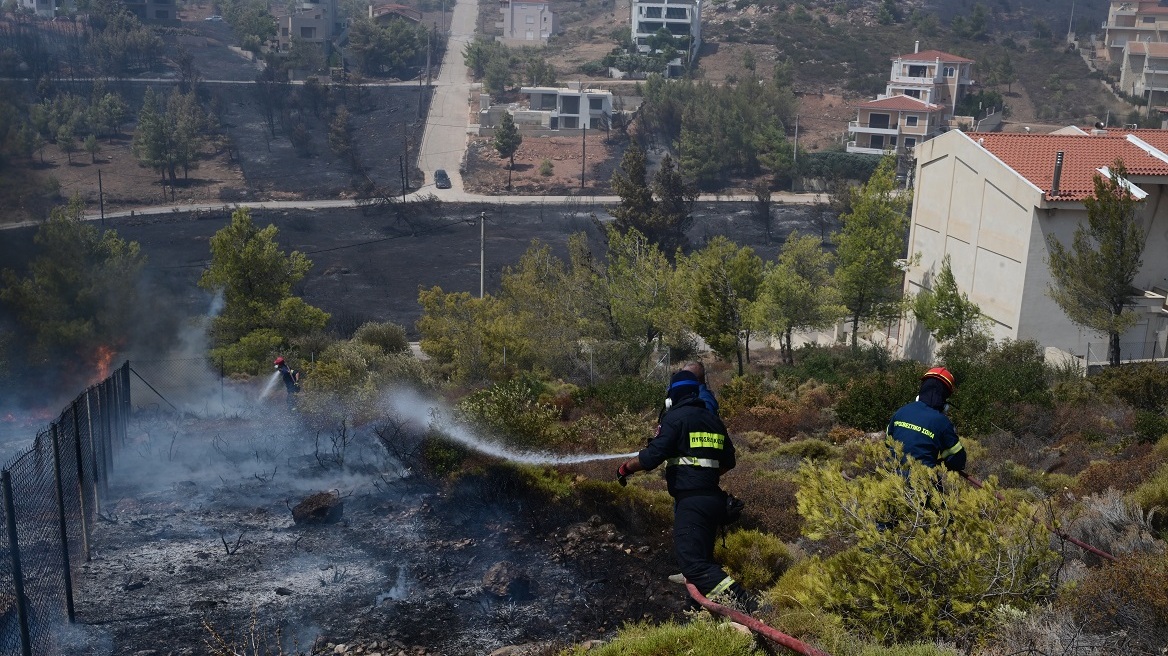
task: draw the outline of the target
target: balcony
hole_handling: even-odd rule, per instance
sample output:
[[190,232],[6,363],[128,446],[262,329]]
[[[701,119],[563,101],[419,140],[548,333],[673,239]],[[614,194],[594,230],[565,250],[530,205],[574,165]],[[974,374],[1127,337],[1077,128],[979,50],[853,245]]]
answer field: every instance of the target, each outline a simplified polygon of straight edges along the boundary
[[860,133],[896,136],[899,132],[898,126],[892,125],[882,125],[878,127],[874,127],[867,123],[862,123],[859,121],[851,121],[849,124],[849,133]]
[[904,75],[890,75],[890,82],[894,84],[900,84],[930,86],[941,82],[945,79],[938,75],[917,77]]
[[852,141],[847,143],[847,153],[853,153],[879,155],[881,156],[896,151],[895,147],[891,146],[884,148],[870,148],[858,147],[856,141]]

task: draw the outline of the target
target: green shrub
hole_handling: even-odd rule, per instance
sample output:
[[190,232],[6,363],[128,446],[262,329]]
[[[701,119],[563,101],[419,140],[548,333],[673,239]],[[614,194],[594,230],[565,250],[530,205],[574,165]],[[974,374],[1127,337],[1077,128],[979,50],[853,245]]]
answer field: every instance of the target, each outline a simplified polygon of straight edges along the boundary
[[422,451],[422,462],[430,473],[437,476],[444,476],[459,470],[467,455],[467,451],[463,447],[445,440],[431,437],[425,440]]
[[841,455],[839,449],[827,442],[819,439],[804,439],[789,442],[781,445],[775,449],[775,454],[779,456],[792,457],[801,460],[819,460],[837,458]]
[[1134,431],[1141,442],[1155,443],[1162,437],[1168,433],[1168,418],[1157,412],[1142,409],[1136,411],[1134,426]]
[[547,447],[556,435],[556,430],[559,413],[555,407],[538,402],[544,386],[531,376],[520,376],[472,393],[462,399],[458,406],[459,413],[476,426],[510,443],[524,447]]
[[794,562],[790,552],[780,539],[772,535],[755,530],[737,530],[727,534],[724,542],[720,542],[716,545],[715,558],[727,568],[737,581],[750,590],[760,590],[771,584]]
[[816,177],[831,180],[842,179],[862,181],[868,180],[880,162],[880,156],[863,154],[840,152],[812,152],[800,157],[799,165],[800,173],[806,177]]
[[743,376],[736,376],[720,388],[718,396],[719,406],[719,414],[725,419],[731,418],[743,410],[760,405],[768,393],[766,382],[762,376],[754,374]]
[[1152,524],[1159,530],[1168,529],[1168,465],[1163,465],[1147,480],[1137,487],[1133,494],[1133,498],[1145,512],[1158,508],[1152,520]]
[[544,177],[551,177],[554,173],[554,166],[550,159],[544,159],[541,163],[539,167],[539,174]]
[[707,614],[701,613],[688,623],[680,625],[671,621],[656,625],[646,622],[625,626],[612,641],[599,647],[576,647],[564,653],[573,655],[604,656],[663,656],[675,654],[690,654],[706,656],[762,656],[763,652],[755,649],[753,637],[731,629],[715,621]]
[[953,396],[951,417],[961,433],[986,433],[997,427],[1014,432],[1028,428],[1019,418],[1024,416],[1014,410],[1024,404],[1048,409],[1053,401],[1047,383],[1047,371],[1043,351],[1037,341],[1007,341],[990,344],[972,344],[966,349],[945,349],[941,358],[957,379],[957,389]]
[[965,484],[956,473],[931,469],[912,460],[901,463],[901,449],[874,442],[864,447],[850,479],[836,462],[805,466],[799,471],[797,501],[806,536],[848,546],[844,550],[822,561],[822,572],[806,579],[807,588],[793,593],[800,602],[841,616],[847,626],[887,644],[907,640],[946,638],[964,642],[989,627],[994,610],[1005,601],[1023,609],[1048,594],[1056,558],[1044,529],[1032,521],[1029,503],[999,503],[992,493],[996,483],[992,478],[982,490]]
[[1139,363],[1105,368],[1098,374],[1091,376],[1090,380],[1100,392],[1113,395],[1138,409],[1154,412],[1161,412],[1168,409],[1168,367],[1150,363]]
[[843,346],[820,346],[816,344],[806,344],[795,351],[795,366],[791,368],[775,368],[775,378],[790,378],[799,384],[812,380],[831,385],[842,386],[852,379],[867,374],[886,371],[893,362],[890,351],[878,345],[871,345],[854,348]]
[[659,409],[665,398],[665,390],[659,382],[648,381],[636,376],[621,376],[598,384],[585,391],[585,396],[598,402],[602,410],[607,414],[615,414],[623,412],[639,412]]
[[353,340],[379,347],[386,354],[405,352],[409,350],[409,344],[405,328],[397,324],[389,322],[368,322],[361,325],[354,333]]
[[877,372],[852,380],[844,390],[836,405],[836,414],[842,424],[870,432],[885,430],[890,419],[898,408],[914,399],[919,389],[921,376],[925,370],[923,365],[910,361],[900,361],[891,366],[887,372]]

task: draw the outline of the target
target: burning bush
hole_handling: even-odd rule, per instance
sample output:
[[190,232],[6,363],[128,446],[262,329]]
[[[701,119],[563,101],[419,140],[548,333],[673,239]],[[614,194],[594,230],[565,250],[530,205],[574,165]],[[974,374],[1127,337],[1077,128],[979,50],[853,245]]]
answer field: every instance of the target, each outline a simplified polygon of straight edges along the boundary
[[820,575],[806,578],[807,587],[796,595],[802,602],[840,615],[847,625],[889,643],[909,638],[948,638],[965,641],[990,625],[994,610],[1004,603],[1023,609],[1048,595],[1055,557],[1043,528],[1032,522],[1027,504],[1000,503],[993,495],[994,481],[981,490],[964,484],[955,473],[931,469],[912,460],[902,463],[899,453],[891,453],[885,444],[867,444],[851,478],[846,478],[840,466],[830,463],[803,467],[799,475],[798,508],[805,521],[804,534],[813,539],[837,540],[852,546],[820,563]]

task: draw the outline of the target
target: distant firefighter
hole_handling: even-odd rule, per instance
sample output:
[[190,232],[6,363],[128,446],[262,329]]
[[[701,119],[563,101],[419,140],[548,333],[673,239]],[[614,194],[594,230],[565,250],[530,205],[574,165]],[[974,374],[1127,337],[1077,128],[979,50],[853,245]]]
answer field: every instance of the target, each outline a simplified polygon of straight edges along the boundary
[[281,355],[274,360],[275,369],[279,372],[287,390],[287,403],[290,409],[294,406],[295,395],[301,390],[300,381],[301,375],[299,371],[288,367],[284,358]]

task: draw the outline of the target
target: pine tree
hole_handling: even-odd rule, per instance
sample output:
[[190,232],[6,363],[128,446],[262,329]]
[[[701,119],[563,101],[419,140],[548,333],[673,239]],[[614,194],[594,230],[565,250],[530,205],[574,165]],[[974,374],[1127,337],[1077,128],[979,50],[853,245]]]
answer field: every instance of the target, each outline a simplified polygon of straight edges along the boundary
[[784,244],[777,263],[766,270],[758,301],[753,308],[752,323],[765,332],[779,336],[784,360],[793,365],[792,337],[795,330],[827,328],[847,312],[840,302],[838,290],[834,287],[830,271],[834,258],[822,248],[820,239],[810,235],[801,236],[793,231]]
[[913,313],[932,334],[939,344],[952,340],[965,341],[981,333],[984,318],[977,304],[969,300],[968,295],[959,289],[951,269],[950,257],[945,254],[941,268],[933,282],[932,288],[923,290],[913,300]]
[[852,194],[850,212],[842,216],[843,228],[834,235],[839,263],[835,271],[836,283],[844,303],[852,315],[852,348],[858,347],[857,334],[861,324],[868,320],[890,320],[899,316],[901,309],[903,272],[897,262],[904,252],[904,242],[908,226],[907,214],[910,198],[897,189],[895,178],[896,157],[886,156],[866,184]]
[[635,229],[652,240],[653,236],[648,233],[649,219],[655,207],[655,202],[647,180],[647,160],[644,152],[634,141],[624,153],[619,167],[613,174],[611,180],[612,188],[621,199],[619,205],[611,211],[617,228],[623,232]]
[[668,255],[689,245],[687,233],[693,223],[692,208],[698,196],[697,188],[686,181],[682,173],[676,166],[672,157],[666,153],[653,180],[652,191],[657,201],[650,215],[648,236]]
[[95,135],[91,134],[87,136],[84,142],[84,148],[91,156],[91,163],[96,163],[96,154],[102,149]]
[[1109,343],[1108,353],[1110,364],[1120,364],[1120,335],[1138,322],[1138,315],[1129,309],[1139,292],[1132,284],[1142,265],[1142,254],[1145,244],[1145,233],[1136,218],[1136,200],[1127,187],[1127,169],[1118,159],[1113,165],[1108,177],[1094,175],[1094,195],[1086,200],[1087,224],[1077,227],[1069,250],[1053,236],[1048,238],[1049,260],[1052,282],[1048,293],[1075,324],[1107,334]]
[[748,247],[739,247],[721,235],[711,240],[705,248],[679,260],[677,269],[690,296],[690,322],[693,330],[704,339],[718,356],[727,361],[736,357],[739,375],[744,373],[744,338],[748,350],[751,311],[750,306],[757,298],[763,275],[762,260]]
[[507,189],[511,188],[514,165],[514,156],[523,140],[522,136],[519,131],[510,112],[504,112],[498,125],[495,130],[493,145],[501,157],[509,159],[508,178]]

